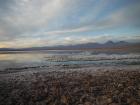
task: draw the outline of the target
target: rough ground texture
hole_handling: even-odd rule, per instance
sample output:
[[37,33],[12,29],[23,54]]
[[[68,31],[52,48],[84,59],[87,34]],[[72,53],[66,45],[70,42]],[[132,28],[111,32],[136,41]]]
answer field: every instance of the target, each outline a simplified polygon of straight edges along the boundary
[[83,71],[72,71],[70,70],[66,72],[64,71],[39,72],[33,73],[28,77],[24,75],[16,76],[12,78],[7,81],[5,81],[1,79],[0,84],[0,105],[140,105],[140,71],[136,70],[104,70],[96,71],[92,72],[92,70],[87,71],[81,70]]

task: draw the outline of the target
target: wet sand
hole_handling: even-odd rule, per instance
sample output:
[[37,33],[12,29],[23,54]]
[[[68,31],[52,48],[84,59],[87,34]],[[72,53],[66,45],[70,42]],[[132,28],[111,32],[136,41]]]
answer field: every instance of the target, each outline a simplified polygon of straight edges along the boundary
[[140,75],[139,66],[133,66],[127,67],[129,66],[119,67],[114,66],[110,67],[95,67],[91,65],[90,66],[80,67],[69,67],[65,65],[61,65],[63,66],[59,66],[47,68],[36,68],[39,70],[31,70],[22,72],[18,72],[5,74],[0,74],[0,105],[140,105]]

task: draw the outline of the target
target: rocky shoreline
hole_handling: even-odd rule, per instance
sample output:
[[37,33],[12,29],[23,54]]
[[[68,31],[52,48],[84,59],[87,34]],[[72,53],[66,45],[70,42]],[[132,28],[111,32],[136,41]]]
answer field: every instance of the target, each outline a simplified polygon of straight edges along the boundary
[[91,68],[72,69],[65,71],[65,70],[45,72],[46,71],[37,72],[33,72],[28,76],[25,74],[21,73],[20,75],[12,74],[10,75],[17,75],[13,78],[9,78],[7,82],[6,80],[5,82],[3,78],[1,78],[0,83],[0,105],[140,105],[140,72],[137,67],[137,69],[127,70],[123,69],[113,70],[109,69],[103,70],[99,69],[95,71],[93,67],[89,67]]

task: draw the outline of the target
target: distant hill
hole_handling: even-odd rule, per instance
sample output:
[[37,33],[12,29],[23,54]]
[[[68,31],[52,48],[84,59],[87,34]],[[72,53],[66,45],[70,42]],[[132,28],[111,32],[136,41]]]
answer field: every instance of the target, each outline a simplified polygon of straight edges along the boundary
[[102,43],[87,43],[83,44],[69,45],[65,45],[51,46],[47,47],[49,46],[42,47],[38,47],[24,48],[19,49],[7,48],[0,48],[0,51],[27,51],[42,50],[74,50],[89,49],[115,49],[122,48],[126,49],[124,48],[128,48],[132,47],[130,48],[137,47],[139,50],[140,48],[140,43],[131,43],[123,41],[116,42],[110,41],[108,41],[105,43],[100,44]]

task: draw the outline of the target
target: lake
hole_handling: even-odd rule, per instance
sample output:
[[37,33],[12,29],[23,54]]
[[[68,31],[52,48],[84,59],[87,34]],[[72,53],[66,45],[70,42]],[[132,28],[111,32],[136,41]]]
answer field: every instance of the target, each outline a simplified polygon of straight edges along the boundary
[[13,70],[15,69],[20,71],[21,70],[25,69],[27,70],[31,68],[44,68],[55,65],[55,66],[64,65],[70,65],[68,66],[75,65],[84,65],[103,66],[121,66],[136,65],[140,65],[140,54],[138,53],[122,53],[117,54],[113,53],[94,53],[94,51],[75,51],[69,50],[71,51],[57,50],[54,50],[50,51],[38,51],[12,52],[8,52],[0,53],[0,71]]

